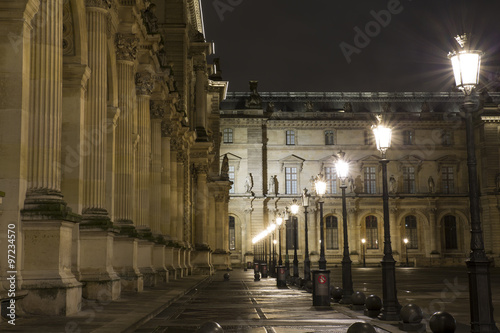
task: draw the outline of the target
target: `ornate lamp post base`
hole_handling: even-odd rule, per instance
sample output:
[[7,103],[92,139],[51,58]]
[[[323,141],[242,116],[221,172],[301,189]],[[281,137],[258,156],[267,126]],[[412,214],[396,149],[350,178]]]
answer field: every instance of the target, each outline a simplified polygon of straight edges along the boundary
[[389,321],[400,321],[400,312],[401,306],[397,299],[395,268],[396,261],[392,258],[387,258],[383,257],[385,258],[381,262],[382,267],[383,293],[383,307],[379,316],[379,319]]

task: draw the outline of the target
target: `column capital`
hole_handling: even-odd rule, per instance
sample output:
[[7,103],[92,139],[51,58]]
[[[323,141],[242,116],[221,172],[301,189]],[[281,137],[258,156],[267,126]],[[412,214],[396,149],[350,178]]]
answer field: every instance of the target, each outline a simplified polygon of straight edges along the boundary
[[110,0],[86,0],[85,3],[86,7],[94,8],[98,8],[107,9],[111,8],[112,1]]
[[[150,115],[152,119],[163,119],[165,115],[166,109],[166,105],[165,101],[161,100],[151,100],[150,103]],[[163,121],[162,123],[162,130],[163,128]]]
[[115,37],[115,41],[117,57],[117,60],[133,61],[136,59],[139,40],[135,34],[127,34],[117,33]]
[[154,88],[154,80],[153,76],[150,72],[144,71],[136,73],[135,82],[137,95],[143,95],[150,96],[152,91]]
[[162,122],[161,126],[162,136],[165,137],[172,137],[177,131],[179,126],[177,123],[173,123],[171,120],[163,119]]

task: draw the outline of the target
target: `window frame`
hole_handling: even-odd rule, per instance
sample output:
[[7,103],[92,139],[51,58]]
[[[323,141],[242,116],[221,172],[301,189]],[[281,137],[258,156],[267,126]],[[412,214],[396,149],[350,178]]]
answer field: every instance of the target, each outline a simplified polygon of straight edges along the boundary
[[324,167],[325,180],[327,183],[327,190],[326,194],[337,194],[337,174],[336,167]]
[[[376,216],[374,215],[369,215],[365,217],[365,229],[366,249],[369,250],[375,250],[379,249],[378,236],[379,238],[378,231],[378,220]],[[369,227],[369,223],[373,225]],[[368,232],[370,229],[370,233]]]
[[[285,169],[285,194],[291,195],[292,194],[298,194],[298,170],[297,172],[298,167],[294,166],[286,166]],[[293,179],[294,177],[293,176],[295,175],[295,179]]]
[[[229,242],[228,247],[230,251],[233,250],[233,251],[236,250],[236,228],[235,217],[233,216],[229,216],[228,227],[229,230],[228,241]],[[232,223],[232,227],[231,225]]]
[[[417,193],[416,184],[417,184],[416,179],[416,169],[414,166],[408,165],[404,165],[406,166],[402,166],[402,171],[403,175],[402,179],[403,183],[403,193],[410,194],[415,194]],[[411,170],[413,172],[408,172]]]
[[416,216],[414,215],[407,215],[404,220],[405,224],[405,236],[408,240],[409,241],[406,245],[407,249],[417,249],[419,248],[418,243],[418,220]]
[[[448,214],[443,217],[444,239],[444,249],[448,251],[458,250],[459,248],[458,229],[458,225],[456,216]],[[448,234],[452,230],[455,232],[452,234]],[[450,224],[453,223],[453,226]]]
[[324,131],[325,145],[335,145],[335,136],[334,138],[335,132],[332,130],[326,130]]
[[[377,194],[377,166],[367,165],[363,167],[363,177],[364,193],[367,194]],[[367,170],[369,169],[373,169],[373,172],[369,172],[368,174],[373,175],[373,179],[367,179]]]
[[223,131],[223,143],[226,144],[233,143],[234,135],[234,130],[231,128],[224,128]]
[[285,141],[286,145],[289,146],[296,145],[296,135],[295,130],[286,130],[285,133],[286,140]]
[[[340,246],[339,241],[339,234],[338,219],[335,215],[330,215],[325,217],[325,248],[328,250],[338,250]],[[335,227],[331,226],[329,228],[329,224],[333,226],[333,222],[335,222]]]

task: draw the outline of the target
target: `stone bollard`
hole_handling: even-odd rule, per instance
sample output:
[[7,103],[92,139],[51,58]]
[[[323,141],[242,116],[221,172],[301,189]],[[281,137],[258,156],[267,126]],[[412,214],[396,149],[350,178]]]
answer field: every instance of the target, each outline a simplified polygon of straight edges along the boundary
[[365,302],[365,306],[364,315],[365,315],[372,318],[376,318],[380,313],[382,306],[382,300],[376,295],[371,295],[366,298]]
[[423,312],[419,306],[415,304],[408,304],[403,306],[400,312],[401,322],[399,322],[399,329],[405,331],[416,331],[421,332],[425,331],[425,325],[421,323],[423,316]]
[[254,274],[254,281],[260,281],[260,272],[256,271]]
[[366,298],[365,294],[362,292],[357,291],[352,294],[352,305],[351,309],[357,311],[364,310],[364,309]]
[[343,289],[339,287],[335,287],[331,292],[331,296],[333,300],[335,303],[339,303],[342,298],[343,293]]
[[356,322],[349,326],[347,333],[376,333],[376,331],[374,327],[371,324],[363,322]]
[[224,281],[228,281],[230,278],[230,274],[229,273],[225,273],[223,277],[224,277]]
[[453,316],[447,312],[441,311],[433,313],[429,320],[429,327],[433,333],[451,333],[455,332],[456,328],[456,322]]
[[201,333],[223,333],[224,331],[220,325],[216,322],[212,321],[208,321],[210,322],[206,322],[201,325],[196,332]]

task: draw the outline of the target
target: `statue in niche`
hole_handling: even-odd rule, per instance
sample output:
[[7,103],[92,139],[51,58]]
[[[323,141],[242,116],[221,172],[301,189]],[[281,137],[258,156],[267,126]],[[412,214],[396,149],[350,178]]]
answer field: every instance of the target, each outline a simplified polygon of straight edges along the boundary
[[141,11],[142,12],[143,20],[147,29],[148,34],[153,34],[158,33],[158,18],[157,18],[155,13],[156,9],[156,5],[150,2],[146,2],[147,7],[146,9]]
[[306,112],[312,112],[314,111],[313,104],[311,101],[306,101],[308,102],[304,103],[305,109],[306,107]]
[[389,181],[389,192],[391,193],[395,193],[397,188],[397,182],[394,176],[392,175],[391,174]]
[[268,194],[271,195],[276,195],[275,176],[271,175],[269,180],[268,187]]
[[354,181],[355,180],[351,177],[349,177],[348,182],[349,193],[353,193],[355,188]]
[[258,81],[249,81],[249,85],[251,93],[249,97],[246,99],[245,103],[245,107],[248,108],[261,108],[262,106],[262,100],[257,90],[258,85]]
[[432,176],[429,176],[428,181],[428,187],[429,193],[434,193],[435,189],[435,184]]
[[245,188],[245,193],[251,193],[252,187],[253,189],[253,185],[252,176],[250,172],[246,177],[244,186]]

